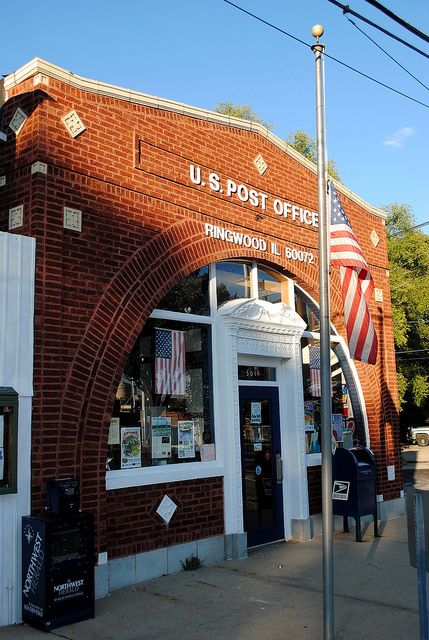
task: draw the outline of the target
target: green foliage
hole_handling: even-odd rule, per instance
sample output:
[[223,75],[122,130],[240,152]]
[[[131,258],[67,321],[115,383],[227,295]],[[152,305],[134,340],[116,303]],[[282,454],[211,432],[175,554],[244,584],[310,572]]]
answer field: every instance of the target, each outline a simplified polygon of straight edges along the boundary
[[203,561],[201,561],[199,557],[192,554],[192,555],[188,557],[183,561],[181,561],[181,564],[184,571],[193,571],[202,568],[204,565]]
[[394,336],[397,353],[398,387],[403,421],[407,424],[413,425],[423,424],[429,415],[429,236],[412,228],[415,223],[410,206],[394,203],[385,208],[388,214],[386,227],[388,236],[388,244]]
[[[305,157],[315,163],[317,163],[317,143],[316,138],[313,138],[303,130],[297,130],[289,134],[287,141],[293,148]],[[335,161],[329,159],[327,165],[328,174],[335,179],[341,180]]]
[[219,113],[239,118],[251,122],[255,122],[260,124],[268,129],[272,129],[273,125],[260,117],[251,105],[241,104],[234,104],[230,102],[221,102],[216,106],[215,111]]

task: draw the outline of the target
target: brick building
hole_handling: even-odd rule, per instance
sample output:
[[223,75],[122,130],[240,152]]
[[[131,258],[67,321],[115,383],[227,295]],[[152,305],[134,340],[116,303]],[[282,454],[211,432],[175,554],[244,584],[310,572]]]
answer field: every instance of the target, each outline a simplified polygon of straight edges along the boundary
[[[31,488],[31,512],[44,510],[46,479],[73,476],[80,480],[82,509],[95,514],[98,594],[115,588],[180,568],[180,560],[196,553],[205,561],[245,555],[248,546],[281,539],[301,539],[318,533],[321,507],[318,368],[311,357],[319,349],[317,179],[314,165],[260,125],[82,78],[37,58],[6,78],[1,127],[0,197],[1,232],[35,239],[34,363],[30,469],[17,468]],[[331,291],[333,408],[340,446],[370,446],[377,460],[377,498],[382,519],[403,510],[395,370],[384,215],[340,184],[336,187],[371,270],[376,290],[369,307],[380,343],[376,366],[351,361],[345,337],[338,269],[332,271]]]

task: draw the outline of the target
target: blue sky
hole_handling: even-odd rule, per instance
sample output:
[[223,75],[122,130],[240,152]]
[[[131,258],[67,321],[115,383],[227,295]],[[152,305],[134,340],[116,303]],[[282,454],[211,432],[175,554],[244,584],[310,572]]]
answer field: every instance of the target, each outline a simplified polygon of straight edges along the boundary
[[[18,5],[8,2],[2,7],[1,74],[10,73],[37,56],[83,76],[208,109],[223,101],[252,105],[261,117],[274,124],[273,132],[283,139],[298,128],[315,135],[315,87],[313,54],[308,48],[249,17],[221,0],[123,0],[119,2],[46,0],[38,3],[22,0]],[[417,223],[429,221],[429,109],[397,95],[328,59],[325,65],[328,156],[335,160],[344,184],[370,203],[379,207],[393,202],[410,204]],[[232,0],[237,4],[310,44],[314,42],[310,28],[317,23],[324,24],[326,53],[429,105],[429,91],[408,75],[378,49],[351,24],[339,9],[326,0]],[[356,23],[424,84],[429,85],[429,60],[353,18]],[[383,4],[425,33],[429,33],[429,3],[425,0],[382,0]],[[375,21],[429,54],[429,45],[399,26],[363,0],[341,0],[355,11]]]

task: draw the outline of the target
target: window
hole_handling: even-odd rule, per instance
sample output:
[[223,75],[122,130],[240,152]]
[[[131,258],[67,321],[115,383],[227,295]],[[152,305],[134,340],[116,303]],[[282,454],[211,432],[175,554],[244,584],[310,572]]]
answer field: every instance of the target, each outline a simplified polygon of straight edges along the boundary
[[307,331],[320,332],[319,310],[313,302],[299,289],[295,285],[295,307],[296,311],[303,319],[307,324]]
[[242,298],[251,298],[251,293],[250,274],[251,266],[250,264],[238,262],[221,262],[216,264],[216,273],[217,305],[219,306],[227,301]]
[[288,303],[288,282],[286,278],[269,270],[258,267],[258,295],[259,299],[269,301],[267,302],[276,303],[281,302]]
[[[332,433],[338,445],[346,448],[350,448],[359,444],[365,445],[365,439],[363,435],[363,428],[360,411],[354,411],[356,403],[352,401],[353,394],[345,375],[337,355],[338,345],[336,345],[335,350],[331,349],[331,386],[332,408]],[[320,429],[321,423],[321,391],[320,368],[320,341],[310,338],[302,338],[302,355],[304,402],[304,412],[306,439],[306,454],[321,453]]]
[[150,318],[139,336],[127,362],[116,396],[115,406],[111,421],[109,435],[108,470],[125,469],[210,460],[215,459],[214,436],[211,415],[211,372],[210,325],[176,322]]
[[18,395],[11,387],[0,387],[0,493],[16,493],[17,489],[17,436],[18,414]]
[[204,266],[183,279],[173,287],[160,303],[157,307],[160,309],[185,313],[190,313],[198,315],[209,315],[210,310],[209,303],[209,270],[208,266]]

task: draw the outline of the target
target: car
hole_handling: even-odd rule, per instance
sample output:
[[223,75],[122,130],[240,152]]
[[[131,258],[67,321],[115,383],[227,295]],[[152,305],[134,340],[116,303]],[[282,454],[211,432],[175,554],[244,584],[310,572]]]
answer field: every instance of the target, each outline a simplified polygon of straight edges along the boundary
[[427,426],[414,427],[410,429],[410,434],[412,442],[420,446],[427,446],[429,443],[429,425],[425,425]]

